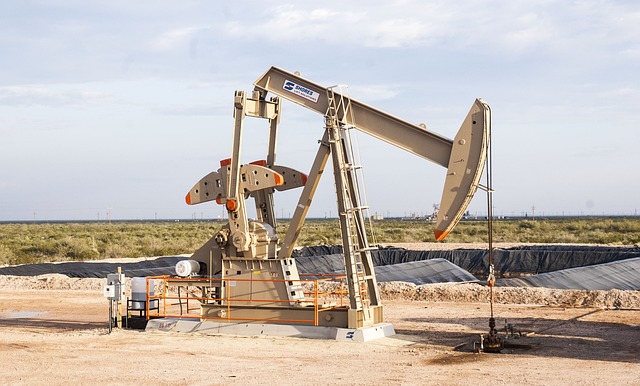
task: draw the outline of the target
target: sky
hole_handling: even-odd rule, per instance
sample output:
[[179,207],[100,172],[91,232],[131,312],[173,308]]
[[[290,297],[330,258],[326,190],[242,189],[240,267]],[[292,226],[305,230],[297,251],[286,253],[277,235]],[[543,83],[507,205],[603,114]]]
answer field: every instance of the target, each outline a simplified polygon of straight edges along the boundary
[[[283,1],[58,1],[1,1],[0,12],[0,221],[223,218],[222,208],[213,202],[188,207],[183,198],[193,185],[231,155],[234,90],[252,91],[254,81],[274,65],[324,85],[347,85],[350,97],[452,139],[476,98],[483,98],[492,108],[493,215],[635,215],[640,208],[640,129],[635,119],[640,109],[640,4],[636,1],[587,0],[509,1]],[[361,133],[356,135],[369,212],[389,216],[429,215],[440,200],[446,169]],[[277,163],[308,173],[324,129],[323,117],[285,100],[279,129]],[[242,163],[265,158],[268,124],[260,119],[246,118]],[[332,174],[326,172],[309,212],[310,217],[336,217],[336,205]],[[297,203],[300,189],[275,194],[277,216],[290,217]],[[487,213],[486,194],[479,190],[469,208],[472,215]]]

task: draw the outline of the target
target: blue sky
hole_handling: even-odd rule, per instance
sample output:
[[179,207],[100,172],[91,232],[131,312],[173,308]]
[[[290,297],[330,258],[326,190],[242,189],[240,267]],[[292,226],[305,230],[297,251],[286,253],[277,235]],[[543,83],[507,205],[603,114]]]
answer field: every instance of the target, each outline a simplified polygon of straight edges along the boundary
[[[640,104],[640,5],[633,1],[413,1],[323,2],[239,1],[234,3],[206,1],[69,1],[3,1],[0,13],[0,220],[46,220],[105,219],[109,207],[113,219],[218,217],[224,213],[215,203],[187,206],[183,198],[191,186],[231,154],[233,91],[252,90],[254,81],[273,64],[325,85],[346,84],[352,97],[414,123],[425,123],[430,130],[452,139],[477,96],[491,104],[493,116],[494,211],[498,215],[545,214],[635,214],[640,207],[640,133],[636,119]],[[429,213],[440,199],[445,169],[359,133],[358,137],[370,212],[394,216]],[[322,117],[286,101],[280,129],[277,163],[308,171],[324,128]],[[247,120],[243,163],[266,157],[267,122]],[[336,214],[332,177],[327,173],[309,215],[319,217]],[[294,211],[299,191],[277,194],[277,214],[287,216]],[[486,196],[480,191],[470,207],[472,213],[486,213]]]

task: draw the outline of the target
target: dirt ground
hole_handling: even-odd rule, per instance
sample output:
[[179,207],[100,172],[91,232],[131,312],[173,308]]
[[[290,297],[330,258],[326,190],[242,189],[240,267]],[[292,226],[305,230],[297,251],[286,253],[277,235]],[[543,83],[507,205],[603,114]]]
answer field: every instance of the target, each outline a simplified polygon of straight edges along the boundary
[[[101,291],[104,280],[54,278],[6,278],[0,289],[0,378],[3,384],[131,384],[150,383],[164,385],[269,384],[427,384],[450,385],[488,384],[527,385],[640,385],[640,309],[633,300],[631,308],[608,309],[601,306],[575,307],[534,304],[495,304],[495,313],[499,328],[503,329],[506,320],[513,325],[517,337],[506,341],[512,346],[500,354],[474,353],[470,347],[480,334],[488,331],[489,304],[476,301],[432,301],[448,297],[425,296],[419,300],[406,300],[394,293],[385,291],[385,320],[394,324],[397,336],[364,343],[345,342],[276,337],[242,337],[116,330],[109,335],[107,327],[108,303]],[[627,294],[636,300],[639,291]],[[446,291],[435,286],[434,294]]]

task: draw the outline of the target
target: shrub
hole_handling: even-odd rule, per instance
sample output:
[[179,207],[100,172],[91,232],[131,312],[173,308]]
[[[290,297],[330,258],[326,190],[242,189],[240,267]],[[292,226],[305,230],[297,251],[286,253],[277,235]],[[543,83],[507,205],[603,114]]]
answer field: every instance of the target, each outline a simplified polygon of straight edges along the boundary
[[[192,253],[216,233],[223,222],[201,221],[167,222],[90,223],[22,224],[0,224],[0,264],[17,264],[52,261],[149,256]],[[495,242],[567,243],[629,245],[640,243],[640,218],[606,218],[598,217],[571,219],[539,219],[494,220],[493,225],[493,238]],[[419,242],[434,242],[434,224],[426,221],[412,220],[386,219],[373,222],[373,230],[367,229],[370,243]],[[297,246],[329,244],[341,244],[341,234],[338,219],[307,219],[297,242]],[[487,242],[487,221],[467,220],[460,223],[446,239],[446,243]],[[281,241],[289,225],[288,221],[280,220],[277,227]]]
[[0,266],[10,264],[14,264],[15,256],[11,249],[4,245],[5,244],[0,244]]

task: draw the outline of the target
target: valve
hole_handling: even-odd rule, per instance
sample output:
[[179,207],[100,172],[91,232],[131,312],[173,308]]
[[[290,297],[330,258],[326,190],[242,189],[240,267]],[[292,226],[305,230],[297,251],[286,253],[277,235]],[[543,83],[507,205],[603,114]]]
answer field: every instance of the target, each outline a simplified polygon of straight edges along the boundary
[[495,283],[495,276],[494,267],[492,263],[489,267],[489,274],[487,280],[487,285],[490,287],[494,287]]

